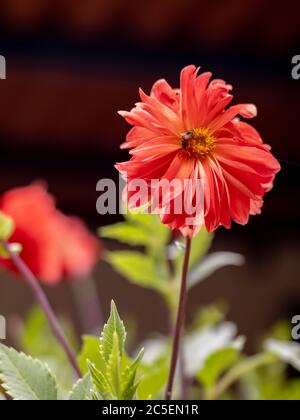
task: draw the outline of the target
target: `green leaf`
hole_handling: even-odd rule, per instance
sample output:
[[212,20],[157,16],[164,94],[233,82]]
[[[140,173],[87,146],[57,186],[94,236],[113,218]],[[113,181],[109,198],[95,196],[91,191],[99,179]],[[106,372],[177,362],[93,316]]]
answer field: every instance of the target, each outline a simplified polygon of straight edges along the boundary
[[123,322],[120,318],[115,304],[112,300],[110,316],[107,322],[104,327],[100,340],[100,352],[104,360],[108,362],[111,354],[113,350],[113,338],[115,332],[118,337],[118,344],[121,358],[124,352],[124,346],[126,337],[126,333],[125,328]]
[[120,399],[121,391],[121,356],[119,346],[119,341],[118,334],[114,330],[112,338],[112,348],[109,357],[106,370],[107,377],[110,383],[115,395],[117,399]]
[[288,319],[281,319],[272,326],[266,334],[265,339],[273,339],[283,341],[289,341],[291,338],[291,321]]
[[279,372],[277,368],[276,363],[270,367],[257,370],[250,375],[244,377],[243,384],[244,388],[246,389],[252,400],[300,400],[300,379],[286,380],[285,370]]
[[112,392],[111,386],[109,382],[103,373],[96,368],[95,365],[88,361],[87,361],[90,374],[93,381],[102,399],[107,400],[113,399],[112,394],[113,396],[113,390]]
[[139,226],[140,229],[147,234],[147,243],[144,244],[153,247],[159,250],[167,244],[169,240],[171,233],[170,229],[165,225],[161,221],[157,214],[147,214],[140,212],[133,212],[128,211],[125,215],[125,219],[130,223]]
[[99,337],[87,335],[83,336],[83,343],[82,348],[78,357],[77,358],[78,363],[82,372],[85,374],[88,372],[88,368],[87,361],[88,360],[95,365],[98,370],[103,371],[105,370],[105,363],[104,359],[100,355],[100,342]]
[[[92,399],[98,399],[98,394],[103,399],[115,399],[119,400],[124,399],[133,399],[135,394],[138,383],[135,381],[137,369],[143,353],[141,352],[137,358],[132,362],[126,354],[125,349],[126,331],[123,323],[119,316],[116,306],[112,300],[110,316],[104,327],[101,337],[99,347],[99,340],[96,342],[93,337],[85,337],[85,343],[79,359],[82,367],[87,366],[98,393],[92,395]],[[91,355],[92,360],[88,360]]]
[[278,396],[277,400],[300,400],[300,379],[293,379],[291,380],[286,382],[283,388]]
[[106,253],[106,259],[118,273],[134,284],[163,292],[165,291],[166,283],[166,273],[160,273],[154,259],[147,255],[136,251],[116,251],[114,252]]
[[42,364],[39,360],[33,359],[23,353],[19,353],[13,349],[0,344],[0,378],[3,387],[12,398],[16,400],[57,400],[57,388],[56,381],[46,365]]
[[206,360],[203,366],[200,370],[197,375],[198,380],[203,383],[206,388],[212,387],[216,382],[219,377],[237,361],[239,356],[240,352],[238,348],[230,347],[226,347],[228,348],[223,348],[211,354]]
[[161,249],[167,244],[170,236],[170,231],[166,226],[162,224],[158,216],[150,214],[145,214],[141,212],[129,212],[124,215],[126,221],[106,226],[99,229],[99,233],[101,237],[117,240],[120,242],[129,244],[133,246],[144,246],[157,254],[161,253]]
[[103,227],[98,230],[102,238],[108,238],[117,240],[120,242],[129,244],[133,246],[144,245],[149,245],[149,238],[147,233],[138,226],[134,225],[125,222],[121,222],[112,225],[108,225]]
[[[46,318],[42,310],[39,306],[34,306],[26,317],[22,330],[22,333],[20,339],[21,348],[23,352],[48,364],[51,370],[56,376],[60,391],[63,392],[62,397],[66,397],[74,381],[73,372],[65,353],[53,335]],[[77,347],[77,343],[73,329],[67,319],[61,319],[60,320],[69,342],[75,350]]]
[[164,389],[166,385],[168,376],[169,368],[169,363],[167,358],[162,358],[156,361],[153,366],[143,364],[140,369],[142,376],[138,389],[138,398],[142,400],[150,399],[160,399],[161,393]]
[[194,330],[199,330],[208,327],[215,326],[219,324],[224,321],[227,310],[227,304],[222,301],[218,301],[218,302],[211,304],[199,309],[196,313],[191,327],[191,331]]
[[89,374],[86,374],[85,376],[77,381],[73,387],[69,395],[69,400],[91,400],[93,391],[94,385]]
[[137,368],[138,368],[144,353],[144,350],[142,349],[134,361],[126,367],[122,375],[122,399],[125,400],[132,400],[134,397],[137,388],[139,383],[137,381],[136,383],[136,378]]

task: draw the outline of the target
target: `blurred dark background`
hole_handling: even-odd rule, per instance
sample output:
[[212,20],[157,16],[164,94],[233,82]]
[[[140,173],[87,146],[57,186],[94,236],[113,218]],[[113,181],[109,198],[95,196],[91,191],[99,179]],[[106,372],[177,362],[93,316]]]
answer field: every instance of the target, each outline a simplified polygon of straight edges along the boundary
[[[298,216],[300,212],[299,187],[300,175],[300,80],[293,80],[291,58],[300,53],[300,2],[280,2],[252,0],[238,1],[154,0],[150,2],[105,0],[0,0],[0,52],[7,60],[7,80],[0,80],[0,190],[26,184],[36,179],[46,179],[51,192],[57,197],[59,207],[68,213],[76,214],[85,219],[92,228],[115,221],[118,217],[97,215],[95,205],[97,197],[96,184],[101,177],[117,177],[113,164],[128,157],[118,149],[129,128],[117,114],[117,110],[130,108],[137,99],[137,90],[140,85],[148,92],[154,80],[164,77],[177,87],[180,68],[193,63],[213,72],[215,77],[225,79],[234,86],[235,102],[254,102],[258,108],[258,116],[253,123],[267,143],[271,144],[276,158],[293,163],[282,162],[282,170],[277,177],[274,190],[267,195],[263,215],[252,218],[247,227],[235,226],[231,231],[219,230],[212,249],[229,250],[243,253],[247,260],[245,267],[224,269],[197,288],[190,299],[189,312],[190,318],[197,306],[222,298],[229,302],[229,318],[238,323],[240,332],[248,335],[253,346],[257,337],[277,319],[300,313],[300,253]],[[115,298],[123,315],[137,319],[140,336],[155,331],[167,331],[163,322],[165,311],[162,301],[152,293],[129,285],[102,262],[96,274],[100,298],[106,315],[110,298]],[[21,283],[5,280],[2,275],[0,287],[0,314],[8,315],[25,313],[31,302],[31,295]],[[64,284],[48,293],[57,310],[67,313],[73,310],[73,301],[68,292],[69,286]]]

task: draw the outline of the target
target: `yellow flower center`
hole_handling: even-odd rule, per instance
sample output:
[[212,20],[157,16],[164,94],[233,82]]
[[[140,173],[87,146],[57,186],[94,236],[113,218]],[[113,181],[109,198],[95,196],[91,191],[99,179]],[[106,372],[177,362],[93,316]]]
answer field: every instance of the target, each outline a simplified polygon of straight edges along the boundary
[[205,158],[209,155],[211,155],[215,147],[215,140],[214,136],[210,134],[209,130],[206,128],[195,128],[190,131],[187,131],[181,134],[181,143],[182,147],[185,151],[188,156],[203,160]]

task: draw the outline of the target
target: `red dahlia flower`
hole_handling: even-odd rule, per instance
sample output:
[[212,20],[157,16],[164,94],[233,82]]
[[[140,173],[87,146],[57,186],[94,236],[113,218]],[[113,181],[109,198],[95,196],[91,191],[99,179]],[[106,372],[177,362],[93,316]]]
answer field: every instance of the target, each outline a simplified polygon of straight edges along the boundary
[[[150,186],[144,201],[149,201],[158,193],[157,207],[163,223],[167,224],[173,229],[179,229],[185,236],[194,236],[204,224],[209,232],[216,229],[221,225],[230,228],[232,220],[241,224],[247,224],[250,215],[260,213],[264,194],[272,188],[275,175],[280,169],[280,165],[270,152],[270,147],[264,143],[256,130],[247,123],[239,120],[238,115],[248,119],[256,116],[256,107],[252,104],[240,104],[226,108],[233,98],[229,91],[233,88],[222,80],[216,79],[209,82],[212,75],[208,72],[197,75],[198,71],[195,66],[189,65],[182,70],[180,80],[180,89],[174,89],[164,80],[158,80],[153,86],[150,97],[140,90],[141,101],[129,112],[121,111],[120,115],[124,117],[128,123],[134,126],[129,132],[121,148],[132,148],[130,152],[133,156],[129,161],[115,165],[128,183],[140,178]],[[195,198],[197,181],[201,181],[203,190],[203,201],[194,212],[196,223],[190,223],[190,214],[184,210],[180,213],[173,211],[175,201],[178,197],[191,203],[198,202]],[[181,187],[176,187],[172,194],[165,196],[153,186],[152,179],[171,181],[175,179],[181,180]],[[183,180],[192,180],[192,187],[187,188]],[[166,196],[168,201],[169,212],[165,212]],[[127,194],[127,200],[130,200],[130,190]]]
[[[56,209],[54,198],[46,191],[42,185],[36,184],[19,188],[5,192],[0,198],[0,211],[13,218],[15,225],[15,231],[9,240],[22,244],[21,257],[37,277],[43,282],[49,284],[55,284],[65,277],[79,277],[89,274],[97,260],[100,249],[99,241],[90,234],[82,221],[75,217],[68,217]],[[16,273],[15,265],[8,259],[0,258],[0,264]]]

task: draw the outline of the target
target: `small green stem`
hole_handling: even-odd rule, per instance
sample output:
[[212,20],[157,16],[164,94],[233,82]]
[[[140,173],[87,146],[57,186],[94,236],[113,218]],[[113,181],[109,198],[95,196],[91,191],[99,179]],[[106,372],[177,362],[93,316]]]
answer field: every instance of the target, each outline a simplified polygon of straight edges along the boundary
[[262,353],[255,356],[243,360],[235,366],[220,380],[216,386],[207,390],[206,399],[209,400],[215,400],[219,397],[239,379],[246,374],[263,366],[273,363],[277,359],[274,355],[270,353]]

